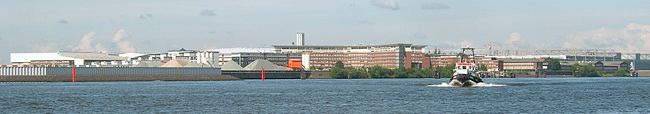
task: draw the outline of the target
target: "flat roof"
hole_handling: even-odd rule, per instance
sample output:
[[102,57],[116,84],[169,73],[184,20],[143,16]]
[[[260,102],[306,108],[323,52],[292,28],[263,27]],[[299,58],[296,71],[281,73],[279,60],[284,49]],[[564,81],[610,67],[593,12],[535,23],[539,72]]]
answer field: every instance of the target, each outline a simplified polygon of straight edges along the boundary
[[274,48],[293,47],[331,47],[338,48],[355,47],[379,47],[394,46],[398,46],[402,45],[414,47],[418,47],[423,48],[427,46],[428,45],[420,45],[406,44],[398,43],[396,44],[389,44],[371,45],[306,45],[302,46],[298,45],[273,45]]
[[83,52],[59,52],[58,54],[62,56],[68,57],[81,59],[88,60],[127,60],[127,58],[114,55],[112,55],[105,53],[101,53]]

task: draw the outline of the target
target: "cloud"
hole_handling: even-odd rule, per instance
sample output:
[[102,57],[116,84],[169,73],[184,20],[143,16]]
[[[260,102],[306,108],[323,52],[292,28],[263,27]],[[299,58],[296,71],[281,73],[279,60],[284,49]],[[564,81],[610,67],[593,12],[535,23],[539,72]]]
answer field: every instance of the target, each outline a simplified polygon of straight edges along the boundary
[[213,10],[208,9],[204,9],[200,11],[199,15],[204,16],[216,16],[216,12]]
[[61,19],[57,21],[57,23],[64,24],[68,24],[68,21],[64,19]]
[[521,34],[517,32],[512,32],[514,33],[511,33],[506,41],[506,43],[505,43],[507,48],[515,48],[513,49],[522,48],[528,48],[530,47],[529,43],[522,41]]
[[101,53],[108,53],[108,49],[104,47],[101,43],[97,43],[94,48],[95,48],[95,50]]
[[55,52],[59,50],[57,50],[58,44],[50,42],[48,43],[38,43],[31,45],[32,50],[38,52],[44,53],[49,52]]
[[438,3],[424,3],[426,4],[422,4],[421,7],[422,9],[431,10],[440,10],[452,8],[449,6],[444,4]]
[[650,25],[631,23],[621,29],[614,29],[602,28],[584,32],[580,32],[570,35],[563,45],[564,48],[583,48],[614,49],[619,51],[628,52],[649,52],[650,46]]
[[470,42],[466,40],[460,40],[462,41],[457,41],[453,42],[449,41],[444,42],[445,45],[442,47],[451,48],[457,48],[472,47],[473,44]]
[[153,19],[153,15],[151,14],[141,14],[141,16],[140,14],[138,18],[141,19],[147,20],[148,19]]
[[93,37],[97,34],[94,32],[88,32],[81,38],[79,44],[75,47],[74,51],[89,52],[95,51],[95,50],[92,44],[92,41]]
[[381,8],[392,10],[399,10],[400,8],[398,2],[395,0],[372,0],[371,3],[374,6]]
[[119,29],[114,35],[112,39],[112,42],[117,44],[118,47],[117,47],[120,52],[125,53],[131,53],[136,52],[136,50],[129,41],[125,41],[124,38],[128,36],[125,30],[123,29]]
[[[72,47],[74,49],[71,51],[80,52],[93,52],[108,53],[108,49],[104,47],[105,46],[100,43],[98,43],[93,45],[93,38],[95,37],[96,33],[94,32],[88,32],[79,40],[79,44],[76,46],[67,46],[68,48]],[[39,44],[41,45],[36,45],[31,47],[35,49],[34,50],[41,52],[47,52],[58,51],[56,50],[55,50],[57,46],[56,44]]]

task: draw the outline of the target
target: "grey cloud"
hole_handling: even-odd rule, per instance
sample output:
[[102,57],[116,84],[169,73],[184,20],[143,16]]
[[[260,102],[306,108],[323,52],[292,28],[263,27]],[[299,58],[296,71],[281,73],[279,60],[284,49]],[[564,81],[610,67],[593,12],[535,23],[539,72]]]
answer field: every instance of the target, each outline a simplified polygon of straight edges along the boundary
[[449,6],[444,4],[438,3],[424,3],[426,4],[422,4],[421,7],[422,9],[431,10],[440,10],[452,8]]
[[48,52],[55,52],[59,50],[57,50],[58,48],[58,44],[51,42],[47,42],[49,43],[39,43],[33,44],[31,45],[32,49],[32,51],[41,52],[43,53]]
[[68,24],[68,21],[64,19],[61,19],[57,21],[57,23],[64,24]]
[[118,48],[119,51],[123,53],[132,53],[136,52],[136,48],[131,44],[131,42],[124,40],[128,35],[124,29],[119,29],[114,35],[112,39],[113,43],[117,44]]
[[142,14],[138,16],[140,17],[138,18],[143,19],[153,19],[153,15],[151,14]]
[[512,32],[514,33],[511,33],[505,43],[505,48],[517,49],[526,48],[530,48],[530,44],[528,42],[524,42],[521,37],[521,34],[517,32]]
[[650,25],[644,24],[639,24],[631,23],[621,29],[610,29],[604,28],[596,29],[591,31],[581,32],[575,33],[568,37],[568,39],[564,43],[564,48],[603,48],[614,49],[619,51],[628,52],[650,52],[650,44]]
[[212,31],[208,31],[208,34],[214,34],[218,31],[214,30],[210,30]]
[[399,10],[400,8],[398,2],[395,0],[372,0],[371,3],[374,6],[381,8],[392,10]]
[[200,11],[199,15],[204,16],[216,16],[216,12],[213,10],[208,9],[204,9]]

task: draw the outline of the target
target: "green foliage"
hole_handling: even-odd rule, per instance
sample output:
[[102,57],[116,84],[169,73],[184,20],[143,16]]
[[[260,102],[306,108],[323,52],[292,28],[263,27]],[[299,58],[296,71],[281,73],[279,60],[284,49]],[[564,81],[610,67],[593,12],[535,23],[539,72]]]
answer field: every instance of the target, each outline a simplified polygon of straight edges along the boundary
[[453,74],[453,68],[454,70],[456,66],[454,65],[456,64],[451,64],[453,65],[450,65],[442,67],[437,67],[435,68],[439,73],[441,78],[442,77],[451,77]]
[[477,70],[480,71],[487,71],[488,70],[487,65],[483,64],[479,64],[477,67]]
[[560,60],[558,59],[551,59],[548,64],[548,69],[555,71],[560,70],[561,68]]
[[362,68],[356,69],[358,68],[349,67],[341,69],[336,67],[331,69],[330,70],[330,74],[333,78],[342,79],[351,78],[406,78],[421,78],[430,77],[432,76],[433,70],[429,69],[417,69],[413,68],[409,69],[402,68],[394,69],[390,69],[378,66],[374,66],[372,67],[366,68]]
[[343,69],[344,67],[344,63],[343,65],[342,61],[337,61],[335,64],[334,68],[338,68]]
[[626,69],[619,69],[611,76],[618,76],[623,77],[624,76],[628,76],[627,71]]
[[335,68],[337,67],[333,68],[329,70],[330,74],[332,77],[333,78],[347,78],[348,73],[347,72],[345,69],[341,68]]
[[602,74],[600,70],[595,67],[591,65],[580,65],[576,63],[572,67],[573,74],[574,76],[587,77],[596,77],[603,76],[600,74]]
[[389,78],[393,73],[394,72],[390,69],[385,68],[378,66],[375,66],[368,68],[369,77],[372,78]]

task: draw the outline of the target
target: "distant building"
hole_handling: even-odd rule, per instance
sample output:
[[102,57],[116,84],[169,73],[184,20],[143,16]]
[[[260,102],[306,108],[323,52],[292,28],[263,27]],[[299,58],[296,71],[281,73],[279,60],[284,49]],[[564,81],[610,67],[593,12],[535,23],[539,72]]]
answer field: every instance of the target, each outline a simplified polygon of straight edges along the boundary
[[222,48],[218,49],[211,49],[211,51],[219,51],[219,65],[222,66],[229,62],[227,61],[232,61],[239,65],[239,66],[244,67],[248,65],[254,61],[258,59],[266,60],[280,66],[287,66],[289,59],[300,59],[300,54],[295,53],[291,54],[285,53],[277,53],[271,48]]
[[305,44],[304,39],[305,41],[305,33],[300,32],[296,34],[296,38],[297,36],[296,40],[295,44],[296,42],[296,45],[300,46],[304,46]]
[[332,68],[337,61],[341,61],[346,67],[353,67],[357,68],[377,66],[388,68],[423,68],[423,59],[426,59],[424,52],[425,45],[399,44],[387,44],[383,45],[354,45],[350,46],[340,45],[336,46],[318,45],[307,45],[303,46],[299,45],[277,45],[273,46],[276,52],[278,53],[301,54],[303,65],[307,70],[310,67],[314,67],[317,69],[325,69]]
[[141,61],[160,61],[181,60],[186,60],[192,63],[198,63],[208,65],[214,67],[218,64],[219,60],[219,52],[215,51],[203,50],[192,50],[180,49],[178,50],[171,50],[167,52],[155,53],[146,54],[129,58],[129,59],[132,63],[137,64]]
[[501,59],[502,63],[501,68],[502,66],[503,71],[521,71],[530,72],[541,71],[544,69],[543,65],[545,61],[545,59]]
[[244,67],[248,65],[256,60],[260,59],[270,61],[270,62],[280,66],[287,66],[289,59],[300,59],[300,54],[294,53],[291,54],[287,53],[264,52],[232,52],[230,53],[221,53],[219,56],[219,65],[223,65],[229,61],[233,61],[243,67]]
[[[458,59],[457,55],[437,55],[430,57],[431,65],[434,68],[438,67],[442,67],[450,65],[453,65],[458,62],[459,58]],[[501,71],[500,67],[499,66],[501,61],[499,61],[496,57],[476,56],[475,59],[476,64],[479,65],[483,64],[484,65],[487,67],[487,71]]]
[[54,53],[10,53],[11,61],[12,65],[17,65],[24,66],[22,65],[39,66],[59,66],[82,65],[116,65],[114,66],[128,65],[127,58],[105,53],[80,52],[58,52]]

